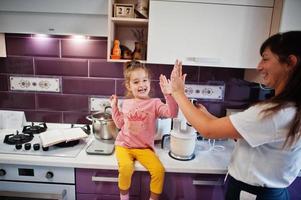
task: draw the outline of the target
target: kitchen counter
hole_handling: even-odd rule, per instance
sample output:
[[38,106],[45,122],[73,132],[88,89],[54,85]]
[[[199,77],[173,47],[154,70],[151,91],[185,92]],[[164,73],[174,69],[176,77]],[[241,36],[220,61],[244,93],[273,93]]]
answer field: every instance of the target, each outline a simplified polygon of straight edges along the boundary
[[[200,173],[219,174],[223,174],[227,172],[227,166],[229,162],[231,153],[235,143],[229,140],[227,141],[218,141],[217,144],[222,145],[225,149],[210,150],[206,150],[208,143],[207,141],[198,141],[196,148],[196,156],[193,160],[187,161],[179,161],[172,158],[168,155],[168,145],[165,150],[160,148],[160,144],[156,144],[156,151],[166,170],[166,172]],[[78,155],[74,158],[58,157],[54,157],[30,155],[8,154],[0,154],[0,164],[34,165],[44,166],[81,168],[106,169],[117,169],[117,163],[114,155],[91,155],[86,153],[86,149],[90,143],[94,140],[94,136],[90,135],[86,140],[86,144]],[[143,166],[136,162],[136,170],[141,171],[146,171]]]

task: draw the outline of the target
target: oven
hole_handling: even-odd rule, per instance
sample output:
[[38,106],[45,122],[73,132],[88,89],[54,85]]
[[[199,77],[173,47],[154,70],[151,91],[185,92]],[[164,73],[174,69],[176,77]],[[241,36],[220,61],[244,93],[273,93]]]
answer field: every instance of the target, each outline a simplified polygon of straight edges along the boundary
[[[74,168],[62,167],[43,166],[43,160],[48,159],[54,160],[57,158],[75,158],[86,145],[89,139],[83,139],[59,143],[49,147],[43,147],[39,135],[41,133],[49,130],[66,129],[75,128],[74,125],[67,124],[43,123],[32,123],[23,127],[13,127],[13,126],[3,129],[0,128],[0,154],[11,157],[15,155],[29,156],[29,158],[33,156],[41,156],[41,166],[19,164],[12,164],[0,163],[0,199],[3,200],[59,200],[75,200],[75,172]],[[90,131],[89,125],[75,125],[83,129],[88,134]]]
[[18,165],[4,164],[0,164],[0,199],[3,200],[57,200],[75,200],[75,181],[74,168],[56,167],[36,166]]

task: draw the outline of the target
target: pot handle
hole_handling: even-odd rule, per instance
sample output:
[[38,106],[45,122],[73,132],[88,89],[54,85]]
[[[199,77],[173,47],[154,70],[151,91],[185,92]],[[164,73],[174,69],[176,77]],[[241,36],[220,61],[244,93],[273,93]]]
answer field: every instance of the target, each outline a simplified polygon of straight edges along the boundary
[[166,134],[162,136],[161,143],[161,149],[164,149],[164,144],[165,138],[170,137],[170,134]]
[[92,119],[92,117],[93,116],[90,115],[86,116],[86,119],[90,121],[94,121]]
[[109,108],[112,109],[112,107],[110,106],[105,106],[104,111],[104,113],[107,113],[107,109]]

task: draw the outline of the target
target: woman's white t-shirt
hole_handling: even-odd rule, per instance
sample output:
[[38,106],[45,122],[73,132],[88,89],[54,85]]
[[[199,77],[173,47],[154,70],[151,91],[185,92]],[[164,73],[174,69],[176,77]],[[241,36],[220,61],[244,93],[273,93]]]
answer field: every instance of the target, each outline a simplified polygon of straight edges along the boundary
[[230,120],[237,131],[239,132],[243,139],[238,139],[233,152],[228,169],[230,175],[236,179],[251,185],[275,188],[283,188],[290,185],[299,174],[301,167],[301,140],[300,140],[290,148],[283,148],[283,145],[296,112],[295,106],[284,108],[270,116],[263,118],[263,113],[260,112],[268,106],[270,105],[255,105],[244,111],[230,116]]

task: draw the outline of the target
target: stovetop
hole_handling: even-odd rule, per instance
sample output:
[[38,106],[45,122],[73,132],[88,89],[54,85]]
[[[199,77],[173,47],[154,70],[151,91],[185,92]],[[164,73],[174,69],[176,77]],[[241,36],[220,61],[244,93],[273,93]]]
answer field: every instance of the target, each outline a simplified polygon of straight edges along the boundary
[[[80,152],[86,145],[88,143],[89,137],[85,139],[79,139],[78,144],[74,142],[74,146],[70,145],[67,147],[55,146],[51,146],[47,149],[48,148],[43,148],[41,143],[40,138],[38,133],[30,135],[33,137],[31,141],[17,145],[4,143],[5,136],[11,134],[15,135],[17,131],[22,135],[23,128],[19,129],[0,129],[0,153],[5,154],[31,155],[38,156],[42,156],[65,157],[70,157],[72,158],[77,156]],[[71,124],[63,124],[51,123],[47,123],[47,130],[63,129],[67,129],[71,128]],[[84,125],[75,125],[72,127],[84,127]]]

